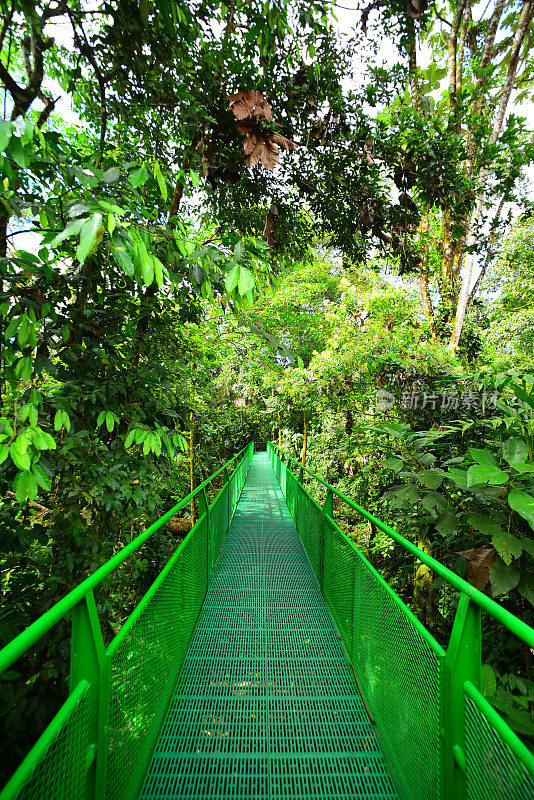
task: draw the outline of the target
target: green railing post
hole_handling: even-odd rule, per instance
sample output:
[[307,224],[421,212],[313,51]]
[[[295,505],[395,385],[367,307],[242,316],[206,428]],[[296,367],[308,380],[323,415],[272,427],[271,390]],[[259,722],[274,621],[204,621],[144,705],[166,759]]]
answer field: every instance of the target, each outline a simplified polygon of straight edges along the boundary
[[467,796],[465,764],[465,682],[470,681],[475,687],[480,688],[481,660],[481,609],[465,595],[461,594],[447,651],[441,662],[440,721],[441,745],[441,797],[445,800],[464,800]]
[[323,504],[323,515],[321,528],[320,551],[319,563],[320,585],[322,591],[324,583],[324,569],[325,559],[324,555],[325,543],[325,526],[328,524],[327,517],[333,519],[334,508],[333,493],[331,489],[327,489],[326,497]]
[[231,518],[230,501],[230,478],[227,467],[223,471],[223,485],[222,492],[226,487],[227,497],[227,524],[226,533],[229,527]]
[[88,722],[89,748],[87,760],[86,800],[98,800],[104,796],[106,767],[108,750],[109,678],[109,667],[93,591],[89,591],[84,597],[72,610],[71,655],[69,689],[71,694],[82,679],[89,683],[89,718]]
[[206,558],[206,592],[209,581],[213,564],[211,564],[210,551],[210,536],[209,513],[209,505],[205,488],[204,486],[198,495],[199,507],[199,521],[205,514],[206,534],[207,547]]

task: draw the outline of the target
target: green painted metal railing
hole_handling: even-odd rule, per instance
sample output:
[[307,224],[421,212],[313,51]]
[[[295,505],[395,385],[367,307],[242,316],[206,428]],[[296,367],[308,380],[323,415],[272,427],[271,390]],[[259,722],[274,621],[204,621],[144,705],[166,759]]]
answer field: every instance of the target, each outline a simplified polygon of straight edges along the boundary
[[[362,695],[377,724],[377,734],[402,800],[532,800],[534,796],[534,756],[480,693],[481,653],[481,611],[485,612],[534,649],[534,630],[314,474],[269,442],[267,449],[275,474],[358,679]],[[448,648],[444,650],[333,520],[335,496],[376,526],[460,592],[460,597]],[[303,486],[305,473],[327,490],[323,507],[319,506]]]
[[[71,661],[68,698],[40,738],[0,794],[0,800],[134,800],[137,796],[207,588],[210,576],[237,504],[251,461],[254,448],[252,442],[206,481],[169,511],[0,651],[0,675],[6,671],[58,622],[72,612]],[[199,518],[109,646],[105,648],[94,596],[95,588],[194,497],[199,503]],[[223,486],[214,501],[209,505],[206,490],[208,484],[222,474]]]

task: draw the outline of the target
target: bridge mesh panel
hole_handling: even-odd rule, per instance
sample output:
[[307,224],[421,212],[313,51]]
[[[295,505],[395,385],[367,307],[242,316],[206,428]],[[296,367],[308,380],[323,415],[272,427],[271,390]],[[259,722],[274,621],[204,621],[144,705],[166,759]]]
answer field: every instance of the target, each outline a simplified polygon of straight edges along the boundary
[[369,796],[389,800],[396,797],[374,734],[328,610],[265,454],[256,454],[241,499],[215,568],[183,668],[141,794],[142,798],[250,798],[334,798],[346,800]]
[[89,744],[88,721],[88,685],[84,681],[74,691],[69,700],[72,705],[70,712],[58,731],[52,743],[43,757],[39,760],[31,777],[17,796],[21,800],[70,800],[84,797],[87,761],[87,749]]
[[165,577],[112,656],[109,732],[109,744],[106,795],[110,800],[135,797],[143,778],[169,698],[205,593],[207,578],[206,570],[207,548],[206,522],[204,518],[196,524],[173,558]]
[[466,697],[466,746],[465,750],[466,760],[467,794],[468,800],[531,800],[534,796],[534,778],[492,726],[484,714],[470,697]]
[[[438,656],[378,579],[372,568],[335,524],[329,523],[311,497],[297,503],[295,520],[310,561],[322,586],[325,598],[355,669],[363,693],[377,723],[380,740],[395,782],[405,800],[421,797],[427,800],[437,800],[440,795],[439,761],[440,757],[439,718],[440,665]],[[284,464],[277,469],[290,509],[296,480]]]
[[209,536],[210,558],[209,571],[211,572],[218,556],[228,528],[229,490],[229,486],[225,485],[221,490],[210,508],[210,523]]
[[423,797],[430,800],[440,797],[439,755],[439,712],[440,668],[439,657],[396,603],[389,592],[369,568],[363,558],[356,557],[354,561],[356,589],[354,635],[352,658],[366,700],[376,720],[381,742],[397,782],[406,798]]
[[330,609],[348,652],[352,654],[355,592],[354,582],[355,566],[354,551],[349,541],[337,528],[325,520],[324,525],[323,582],[323,591]]

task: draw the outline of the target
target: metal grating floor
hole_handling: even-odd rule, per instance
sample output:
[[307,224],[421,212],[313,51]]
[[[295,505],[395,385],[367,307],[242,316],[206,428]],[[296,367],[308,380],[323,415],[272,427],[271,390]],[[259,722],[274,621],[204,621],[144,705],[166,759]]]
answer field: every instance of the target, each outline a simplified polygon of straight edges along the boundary
[[143,800],[158,798],[248,798],[323,798],[345,800],[397,797],[335,628],[266,454],[255,454],[235,515],[215,568],[186,659],[140,795]]

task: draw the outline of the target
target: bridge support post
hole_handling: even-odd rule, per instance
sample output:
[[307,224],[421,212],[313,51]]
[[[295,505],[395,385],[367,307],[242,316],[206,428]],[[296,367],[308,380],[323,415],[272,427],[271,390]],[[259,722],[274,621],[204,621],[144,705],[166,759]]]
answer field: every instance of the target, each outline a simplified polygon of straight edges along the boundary
[[465,800],[467,793],[465,763],[465,682],[469,681],[479,688],[481,669],[481,609],[461,593],[447,652],[442,661],[440,696],[441,770],[441,797],[445,800]]
[[71,655],[69,687],[71,693],[83,678],[90,684],[89,697],[89,719],[88,730],[90,743],[87,758],[88,767],[86,800],[97,800],[104,797],[108,744],[109,688],[109,663],[107,657],[93,592],[91,590],[74,608],[72,614]]
[[206,591],[214,564],[212,563],[211,552],[209,509],[209,505],[205,488],[204,486],[198,495],[199,510],[199,522],[203,516],[205,517],[207,550],[206,555],[206,576],[205,591]]
[[227,524],[226,533],[229,527],[231,519],[230,496],[230,479],[227,467],[225,467],[223,471],[223,490],[226,489],[227,497]]
[[329,518],[333,520],[334,510],[334,496],[332,490],[328,488],[326,496],[323,505],[323,515],[321,529],[320,554],[320,584],[321,590],[323,590],[324,578],[324,566],[325,560],[324,556],[325,544],[325,527],[329,524],[328,519]]

